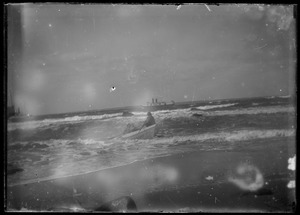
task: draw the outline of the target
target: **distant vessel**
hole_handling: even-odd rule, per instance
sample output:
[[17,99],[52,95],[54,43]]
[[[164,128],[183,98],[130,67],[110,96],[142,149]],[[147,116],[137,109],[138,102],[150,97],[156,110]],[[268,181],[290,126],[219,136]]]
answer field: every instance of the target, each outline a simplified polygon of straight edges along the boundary
[[155,99],[152,98],[152,102],[147,102],[147,105],[142,105],[142,107],[149,107],[164,106],[174,106],[175,104],[176,103],[172,100],[171,102],[160,101],[159,102],[157,98]]
[[7,117],[10,118],[14,116],[18,116],[21,115],[20,108],[18,108],[16,109],[12,98],[12,94],[10,92],[10,104],[12,105],[8,106],[7,107]]
[[19,119],[28,118],[30,115],[25,116],[24,113],[21,112],[19,107],[17,108],[15,107],[11,94],[10,95],[10,105],[11,103],[10,107],[8,104],[7,109],[7,119],[9,119],[11,121],[17,120]]
[[19,107],[16,111],[16,109],[14,105],[11,106],[8,106],[7,109],[7,117],[10,118],[14,116],[20,116],[21,114]]

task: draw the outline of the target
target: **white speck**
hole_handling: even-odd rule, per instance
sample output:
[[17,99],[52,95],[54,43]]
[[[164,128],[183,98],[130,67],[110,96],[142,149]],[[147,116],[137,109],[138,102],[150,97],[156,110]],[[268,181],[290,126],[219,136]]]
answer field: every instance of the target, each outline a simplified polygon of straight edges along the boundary
[[267,185],[270,183],[266,182],[264,183]]
[[209,176],[204,179],[208,180],[213,180],[213,176]]
[[59,12],[62,10],[58,9]]
[[178,11],[180,9],[182,5],[179,5],[177,8]]
[[291,189],[295,188],[295,180],[290,181],[287,186],[287,187]]
[[42,65],[45,66],[47,64],[43,63]]
[[278,90],[281,92],[282,90],[283,89]]
[[293,170],[291,171],[295,171],[296,156],[296,154],[293,158],[289,158],[288,161],[289,165],[288,163],[288,169]]
[[53,27],[52,26],[51,22],[50,24],[48,24],[49,27]]

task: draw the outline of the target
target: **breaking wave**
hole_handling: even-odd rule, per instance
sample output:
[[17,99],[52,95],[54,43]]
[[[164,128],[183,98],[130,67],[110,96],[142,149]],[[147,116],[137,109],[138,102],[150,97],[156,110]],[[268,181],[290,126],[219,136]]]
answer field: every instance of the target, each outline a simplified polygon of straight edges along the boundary
[[[32,171],[37,172],[40,167],[41,163],[46,163],[48,171],[39,173],[39,181],[54,178],[82,174],[109,168],[126,165],[136,161],[173,155],[179,153],[206,150],[204,151],[225,150],[234,150],[234,148],[239,146],[244,143],[238,141],[264,139],[276,137],[290,137],[295,136],[295,130],[289,129],[274,129],[272,130],[243,130],[231,132],[224,132],[185,136],[177,136],[166,138],[156,138],[149,140],[123,140],[117,139],[105,142],[88,139],[68,140],[60,140],[38,141],[34,143],[30,142],[22,142],[14,143],[14,149],[19,148],[21,155],[23,151],[22,147],[30,148],[29,145],[45,145],[49,146],[45,150],[41,149],[35,152],[31,150],[31,155],[24,151],[24,160],[19,162],[23,165],[22,168],[26,169],[22,176],[15,176],[17,181],[24,181],[21,183],[38,180],[32,178],[33,174]],[[8,156],[15,161],[13,157],[16,153],[9,148]],[[27,156],[40,156],[38,160],[32,161],[33,158],[25,158]],[[52,172],[56,173],[53,175],[46,175]],[[14,184],[13,178],[10,183]]]
[[[255,107],[245,108],[230,110],[211,110],[211,109],[236,105],[236,103],[230,103],[232,104],[216,105],[210,105],[206,106],[198,107],[199,111],[191,110],[191,108],[178,109],[172,110],[164,110],[156,111],[152,112],[153,116],[160,120],[168,118],[185,117],[191,117],[194,113],[200,112],[204,116],[215,116],[228,115],[251,114],[268,114],[282,112],[294,112],[295,108],[291,106],[279,106],[259,107]],[[7,124],[7,130],[10,131],[18,129],[28,129],[45,128],[48,126],[54,126],[64,124],[74,124],[94,120],[110,121],[111,120],[127,121],[131,123],[136,121],[137,122],[145,118],[146,116],[146,112],[133,112],[133,116],[127,117],[123,117],[121,113],[99,115],[81,116],[76,116],[59,119],[47,119],[39,121],[17,122],[11,122]],[[204,112],[203,110],[210,110]]]
[[11,131],[17,129],[34,129],[36,128],[48,126],[54,124],[70,124],[79,123],[84,121],[95,120],[103,120],[116,117],[122,115],[122,113],[117,113],[115,114],[106,114],[100,115],[80,116],[76,115],[78,116],[69,117],[58,119],[46,119],[37,121],[17,122],[12,122],[8,123],[8,128],[7,126],[8,131]]
[[[79,138],[76,140],[61,139],[57,140],[53,139],[46,141],[34,141],[37,143],[46,145],[54,147],[61,145],[66,145],[75,142],[78,144],[87,145],[97,145],[97,147],[107,146],[112,145],[121,141],[126,145],[137,144],[137,143],[142,144],[152,145],[163,144],[168,144],[179,143],[189,141],[195,142],[196,141],[201,142],[209,140],[228,141],[240,141],[256,139],[264,138],[281,137],[289,137],[295,135],[295,129],[272,129],[270,130],[237,130],[229,132],[222,132],[208,133],[196,135],[180,136],[167,137],[150,139],[144,140],[140,139],[134,140],[122,140],[117,138],[112,140],[102,141],[104,140],[85,139]],[[10,143],[10,147],[17,144],[25,146],[27,144],[31,144],[32,142],[23,141],[25,142],[18,142]]]
[[216,105],[210,105],[195,107],[200,110],[205,110],[219,108],[228,107],[236,105],[238,103],[232,103],[230,104]]

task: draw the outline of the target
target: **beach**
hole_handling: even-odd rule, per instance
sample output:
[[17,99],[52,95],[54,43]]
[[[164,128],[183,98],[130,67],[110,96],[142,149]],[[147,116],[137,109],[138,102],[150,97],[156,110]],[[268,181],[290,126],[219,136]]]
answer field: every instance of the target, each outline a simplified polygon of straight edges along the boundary
[[[57,211],[73,208],[79,208],[83,210],[90,211],[104,203],[122,196],[130,196],[136,203],[138,211],[199,211],[203,212],[216,211],[241,211],[245,212],[249,211],[270,212],[274,211],[291,212],[295,194],[295,189],[288,188],[287,184],[295,177],[294,172],[288,169],[288,159],[294,155],[295,151],[291,150],[293,141],[284,139],[275,139],[263,143],[263,147],[256,148],[260,143],[248,145],[244,141],[245,148],[229,151],[189,152],[171,156],[161,157],[135,162],[131,164],[81,175],[8,187],[7,192],[8,207],[17,210],[25,209],[41,211],[48,210]],[[253,191],[242,189],[228,179],[234,174],[238,166],[246,164],[257,168],[262,176],[263,184],[259,189]]]
[[[136,206],[136,211],[175,212],[292,212],[296,202],[295,191],[295,165],[296,153],[295,110],[288,97],[263,98],[227,100],[178,105],[169,110],[158,110],[152,112],[157,124],[156,135],[151,139],[135,139],[109,138],[121,134],[128,123],[141,124],[145,119],[147,112],[134,110],[130,116],[123,116],[122,112],[93,112],[46,116],[42,117],[38,120],[14,122],[8,123],[8,137],[6,183],[6,208],[10,211],[97,211],[102,205],[120,198],[133,200]],[[128,207],[124,204],[111,211],[127,211]],[[113,201],[112,205],[119,205]]]

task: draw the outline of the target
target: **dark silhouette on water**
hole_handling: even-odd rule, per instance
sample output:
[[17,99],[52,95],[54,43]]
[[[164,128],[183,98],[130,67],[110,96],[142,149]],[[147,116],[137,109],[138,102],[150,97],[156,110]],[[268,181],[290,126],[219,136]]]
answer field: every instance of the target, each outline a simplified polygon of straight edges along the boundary
[[152,112],[147,112],[147,118],[141,128],[141,130],[144,126],[147,127],[148,127],[152,125],[156,124],[155,120],[151,113]]
[[152,102],[147,102],[147,104],[146,105],[142,105],[140,106],[144,109],[147,109],[149,111],[154,111],[162,108],[163,109],[170,108],[175,106],[175,103],[172,99],[171,102],[162,101],[158,101],[157,97],[156,99],[153,99],[152,97]]
[[122,115],[123,116],[133,116],[134,114],[128,111],[124,111]]
[[139,131],[142,130],[143,127],[148,127],[152,125],[156,124],[155,120],[150,111],[149,113],[148,111],[147,116],[147,117],[141,128],[137,128],[139,127],[135,125],[130,123],[128,124],[127,125],[124,131],[123,130],[123,134],[125,134],[133,132],[139,130]]

